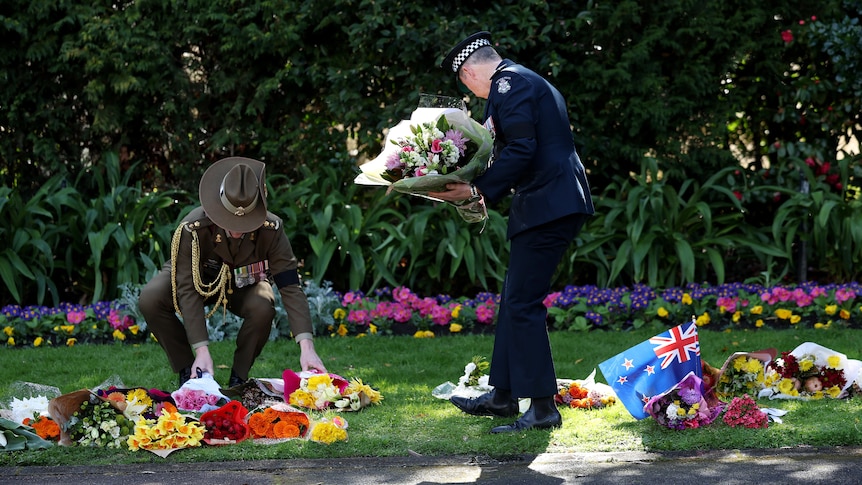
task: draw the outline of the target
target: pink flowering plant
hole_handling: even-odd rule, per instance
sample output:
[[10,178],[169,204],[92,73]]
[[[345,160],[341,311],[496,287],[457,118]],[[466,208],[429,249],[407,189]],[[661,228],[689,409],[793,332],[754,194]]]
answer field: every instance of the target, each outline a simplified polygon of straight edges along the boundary
[[756,401],[747,394],[741,396],[733,397],[722,417],[723,422],[729,426],[734,427],[757,428],[768,428],[768,416],[757,405]]

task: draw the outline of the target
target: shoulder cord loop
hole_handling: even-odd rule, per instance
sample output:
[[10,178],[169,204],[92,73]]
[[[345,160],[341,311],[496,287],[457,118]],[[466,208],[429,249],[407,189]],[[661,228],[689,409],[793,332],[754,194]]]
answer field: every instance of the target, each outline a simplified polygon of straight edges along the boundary
[[[191,264],[194,285],[197,292],[204,298],[208,298],[218,293],[218,300],[206,317],[207,319],[214,314],[220,305],[226,306],[227,301],[225,297],[226,288],[230,280],[230,267],[224,262],[217,276],[211,283],[203,283],[200,272],[200,250],[197,232],[192,229]],[[177,259],[179,252],[179,245],[184,225],[180,224],[174,233],[171,243],[171,278],[173,303],[175,311],[182,316],[177,297]]]

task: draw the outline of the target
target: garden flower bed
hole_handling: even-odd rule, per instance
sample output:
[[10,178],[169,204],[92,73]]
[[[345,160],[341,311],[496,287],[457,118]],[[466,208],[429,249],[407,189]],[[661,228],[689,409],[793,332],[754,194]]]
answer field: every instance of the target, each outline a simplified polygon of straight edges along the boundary
[[[731,328],[862,328],[862,286],[854,282],[846,284],[826,284],[807,283],[794,286],[764,286],[753,284],[732,283],[712,286],[694,285],[657,290],[641,285],[632,287],[604,288],[593,286],[568,286],[547,296],[545,303],[549,310],[548,324],[550,330],[622,330],[639,327],[656,321],[670,327],[694,318],[702,330],[725,330]],[[499,294],[482,292],[473,297],[421,296],[404,287],[378,289],[369,295],[357,290],[343,293],[308,285],[313,319],[318,335],[337,337],[360,336],[379,334],[408,335],[420,338],[463,333],[492,333],[499,302]],[[61,345],[116,342],[141,343],[153,338],[146,329],[146,322],[136,319],[135,299],[82,305],[64,303],[56,307],[7,305],[0,310],[0,322],[6,347]],[[230,322],[211,321],[211,339],[218,340],[231,337]]]

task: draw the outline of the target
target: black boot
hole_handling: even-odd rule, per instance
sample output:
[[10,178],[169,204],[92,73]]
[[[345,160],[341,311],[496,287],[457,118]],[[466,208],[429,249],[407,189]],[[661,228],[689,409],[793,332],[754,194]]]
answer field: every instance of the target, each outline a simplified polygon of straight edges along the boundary
[[450,402],[463,411],[472,415],[482,416],[509,417],[517,415],[519,409],[517,400],[511,397],[511,392],[507,390],[495,389],[476,398],[467,398],[459,396],[454,396],[450,397]]
[[190,366],[184,368],[180,370],[179,374],[179,378],[178,380],[179,384],[178,388],[183,386],[191,377],[191,367]]
[[532,398],[530,407],[520,418],[510,425],[499,426],[491,429],[490,432],[495,434],[500,433],[524,431],[530,429],[543,429],[556,428],[562,426],[562,419],[553,397],[546,397],[544,398]]

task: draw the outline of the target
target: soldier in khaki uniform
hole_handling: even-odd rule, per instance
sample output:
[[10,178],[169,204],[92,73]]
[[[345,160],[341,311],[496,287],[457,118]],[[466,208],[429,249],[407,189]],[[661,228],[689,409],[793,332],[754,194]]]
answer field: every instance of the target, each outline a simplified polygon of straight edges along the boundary
[[[277,286],[289,319],[290,329],[300,348],[301,369],[327,372],[314,347],[309,305],[301,286],[297,270],[298,262],[283,228],[281,219],[266,210],[265,163],[248,158],[230,157],[213,163],[200,179],[199,194],[201,205],[183,218],[172,239],[171,258],[162,269],[142,290],[138,305],[149,327],[163,348],[174,371],[178,373],[180,385],[203,372],[214,376],[214,364],[209,352],[206,318],[218,310],[228,310],[244,319],[239,331],[228,386],[233,387],[248,379],[250,369],[268,340],[275,314],[273,284]],[[205,315],[205,305],[212,305],[211,314]]]

